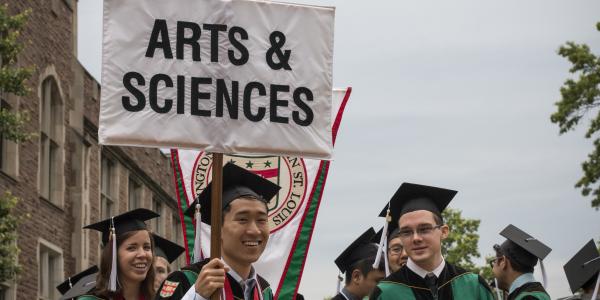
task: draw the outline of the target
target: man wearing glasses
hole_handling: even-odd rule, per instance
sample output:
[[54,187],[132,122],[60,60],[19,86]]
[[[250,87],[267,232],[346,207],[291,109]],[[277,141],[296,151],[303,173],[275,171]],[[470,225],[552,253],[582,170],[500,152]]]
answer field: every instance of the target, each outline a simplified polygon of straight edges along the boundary
[[479,275],[465,270],[450,263],[444,261],[441,251],[442,240],[448,236],[450,228],[443,222],[441,213],[456,194],[456,191],[434,187],[408,183],[403,183],[394,195],[390,202],[390,214],[392,224],[398,224],[399,230],[398,234],[402,244],[409,257],[407,263],[396,272],[381,281],[369,298],[382,300],[393,299],[419,300],[424,299],[444,300],[453,299],[468,300],[475,299],[490,300],[494,299],[489,287]]
[[403,266],[405,265],[408,260],[408,256],[402,244],[399,234],[399,229],[394,229],[388,238],[388,249],[387,253],[390,271],[393,273],[399,270]]
[[[497,288],[508,292],[508,300],[551,300],[544,288],[546,275],[541,261],[550,253],[551,249],[539,241],[513,225],[508,225],[500,234],[508,240],[500,245],[493,245],[496,252],[496,257],[491,263],[493,274],[497,281]],[[539,258],[544,280],[544,285],[536,281],[533,275],[534,268]]]

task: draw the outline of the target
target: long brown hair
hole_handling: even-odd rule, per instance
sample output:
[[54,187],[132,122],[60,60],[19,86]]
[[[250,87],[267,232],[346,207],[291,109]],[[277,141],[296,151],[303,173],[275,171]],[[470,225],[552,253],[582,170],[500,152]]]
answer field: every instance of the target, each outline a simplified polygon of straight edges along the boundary
[[[101,255],[100,269],[96,281],[95,295],[105,298],[109,298],[114,297],[122,291],[122,286],[118,283],[116,292],[112,292],[108,290],[108,284],[110,276],[110,272],[112,263],[112,248],[109,243],[103,247]],[[155,258],[154,243],[151,233],[145,229],[141,230],[148,232],[151,244],[152,256],[152,261],[145,278],[140,285],[140,291],[145,298],[146,299],[153,299],[155,294],[153,287],[154,279],[155,278],[154,265]],[[137,230],[124,233],[117,235],[117,250],[121,243],[138,232]],[[117,268],[119,268],[118,259],[117,255]]]

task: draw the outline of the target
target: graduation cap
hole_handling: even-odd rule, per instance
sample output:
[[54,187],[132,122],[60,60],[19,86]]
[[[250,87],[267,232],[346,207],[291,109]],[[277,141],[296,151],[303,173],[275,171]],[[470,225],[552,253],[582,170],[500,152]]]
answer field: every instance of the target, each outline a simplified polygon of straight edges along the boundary
[[523,266],[530,267],[534,267],[539,259],[542,271],[544,287],[546,286],[547,279],[542,260],[551,252],[552,249],[515,226],[510,224],[499,233],[508,240],[499,246],[502,253]]
[[[397,190],[390,201],[390,210],[391,222],[398,226],[397,222],[401,216],[407,213],[420,210],[430,211],[442,219],[441,213],[448,205],[457,193],[457,191],[436,187],[410,183],[403,183]],[[379,215],[385,217],[387,212],[387,205]],[[393,231],[394,226],[390,226],[389,232]]]
[[96,280],[97,274],[93,273],[82,278],[69,290],[58,300],[74,299],[82,295],[86,294],[94,288],[96,284]]
[[373,238],[376,234],[373,228],[370,228],[366,231],[353,242],[335,259],[335,263],[339,269],[342,273],[350,271],[352,266],[361,260],[369,258],[374,258],[377,254],[377,246],[372,242]]
[[[228,163],[223,166],[222,175],[222,183],[223,187],[222,198],[222,209],[224,209],[233,201],[241,197],[253,197],[263,202],[268,203],[279,191],[281,187],[274,183],[266,179],[232,163]],[[207,185],[207,186],[194,201],[185,212],[186,215],[202,222],[196,221],[195,233],[196,231],[193,253],[193,263],[197,262],[202,259],[201,250],[200,228],[202,223],[210,225],[211,221],[211,204],[212,182]]]
[[97,266],[93,266],[81,272],[69,277],[64,281],[58,285],[56,287],[57,290],[63,295],[73,288],[76,283],[80,281],[83,278],[89,275],[96,274],[99,270]]
[[[223,182],[222,209],[228,206],[233,200],[247,196],[254,197],[266,203],[268,203],[279,191],[281,187],[274,183],[266,179],[232,163],[227,163],[223,168]],[[211,219],[211,199],[212,181],[207,186],[188,208],[185,213],[188,217],[194,217],[196,204],[200,204],[201,221],[206,224],[210,225]]]
[[142,208],[138,208],[110,218],[88,225],[83,228],[96,230],[102,232],[102,242],[105,246],[108,242],[111,229],[114,225],[115,234],[118,235],[131,231],[147,229],[147,227],[144,221],[159,217],[159,214],[147,209]]
[[148,209],[138,208],[110,218],[86,226],[83,228],[97,230],[102,232],[102,242],[105,246],[109,241],[112,248],[112,259],[108,290],[111,291],[116,291],[117,287],[117,247],[116,242],[117,236],[128,232],[147,229],[147,227],[144,221],[159,217],[160,215]]
[[166,259],[170,263],[176,260],[185,250],[185,248],[156,234],[152,234],[154,241],[154,245],[155,247],[154,252],[154,256],[162,257]]
[[577,291],[595,276],[599,274],[600,270],[600,254],[593,239],[592,239],[571,258],[564,266],[564,270],[568,280],[571,289],[574,294]]

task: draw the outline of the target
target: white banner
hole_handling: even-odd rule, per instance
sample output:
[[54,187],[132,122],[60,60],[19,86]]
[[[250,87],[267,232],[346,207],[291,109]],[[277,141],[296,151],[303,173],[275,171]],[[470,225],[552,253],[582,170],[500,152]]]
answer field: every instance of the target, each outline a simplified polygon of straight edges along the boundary
[[334,8],[271,2],[240,0],[173,0],[167,1],[145,0],[104,0],[102,84],[99,137],[100,144],[190,148],[227,154],[242,153],[297,156],[326,159],[331,158],[332,149],[331,116]]

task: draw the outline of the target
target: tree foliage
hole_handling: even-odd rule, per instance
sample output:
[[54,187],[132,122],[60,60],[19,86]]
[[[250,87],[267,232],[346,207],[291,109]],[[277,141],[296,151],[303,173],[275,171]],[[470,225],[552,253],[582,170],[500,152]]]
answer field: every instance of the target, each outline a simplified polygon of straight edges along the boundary
[[20,251],[17,245],[17,227],[20,221],[25,215],[14,214],[14,209],[20,199],[12,195],[10,191],[6,191],[4,194],[0,196],[0,276],[0,282],[4,282],[13,279],[16,274],[21,270],[17,260]]
[[480,220],[463,218],[461,210],[446,208],[442,214],[445,222],[450,228],[450,232],[447,238],[442,242],[442,253],[446,261],[450,262],[463,268],[480,274],[485,278],[490,279],[492,275],[490,267],[486,265],[478,267],[473,260],[481,256],[478,250],[478,244],[479,238],[478,229],[480,224]]
[[[21,30],[25,24],[29,11],[25,11],[14,15],[10,15],[6,5],[0,5],[0,92],[3,96],[8,93],[20,96],[26,95],[29,91],[25,81],[32,75],[32,68],[26,68],[15,66],[17,62],[17,56],[24,47],[19,39]],[[14,278],[20,269],[18,262],[17,227],[22,216],[15,213],[15,207],[20,200],[7,190],[0,198],[0,283]],[[25,130],[25,126],[29,119],[28,112],[12,112],[3,108],[0,111],[0,138],[8,139],[17,142],[29,139],[32,135]]]
[[[0,92],[3,94],[9,93],[21,96],[26,95],[30,90],[26,83],[27,79],[32,75],[33,68],[29,67],[20,67],[16,66],[18,55],[23,48],[23,44],[19,39],[21,31],[25,23],[30,12],[29,10],[14,15],[10,15],[6,4],[0,6]],[[33,136],[25,130],[25,126],[29,120],[29,116],[28,112],[14,112],[4,108],[0,108],[0,135],[4,138],[16,142],[25,141]]]
[[[573,65],[568,71],[578,78],[568,78],[560,89],[561,97],[560,101],[556,102],[557,111],[551,115],[551,122],[559,124],[560,135],[576,128],[580,121],[586,116],[592,118],[584,137],[593,139],[594,150],[588,155],[588,159],[582,163],[583,176],[574,186],[580,189],[583,196],[592,195],[592,206],[598,210],[600,206],[600,187],[597,183],[600,176],[600,139],[596,133],[600,130],[600,110],[596,108],[600,107],[600,56],[594,55],[586,44],[577,44],[573,42],[568,42],[559,48],[558,54],[568,60]],[[600,21],[596,26],[600,32]]]

